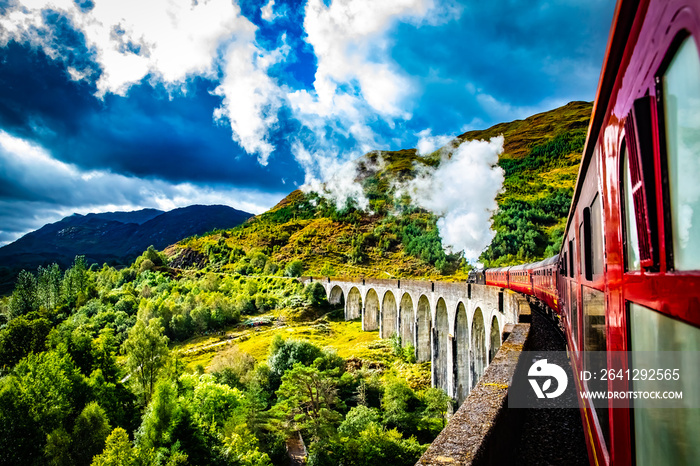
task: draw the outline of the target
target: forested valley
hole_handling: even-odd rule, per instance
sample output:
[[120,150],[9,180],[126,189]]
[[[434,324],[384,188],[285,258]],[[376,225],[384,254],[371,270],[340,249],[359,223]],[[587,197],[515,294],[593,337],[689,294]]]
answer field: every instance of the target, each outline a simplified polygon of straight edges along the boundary
[[[413,464],[443,426],[451,402],[441,390],[429,387],[429,364],[415,364],[412,345],[403,347],[397,339],[381,342],[374,332],[366,345],[367,359],[340,356],[336,350],[301,339],[283,337],[273,331],[302,321],[328,335],[331,325],[342,320],[342,312],[329,307],[323,288],[317,283],[304,287],[290,275],[296,275],[293,264],[277,276],[249,276],[192,272],[177,277],[166,256],[150,248],[130,268],[88,267],[81,256],[65,272],[54,266],[20,274],[13,293],[1,301],[3,324],[0,334],[0,450],[4,464],[93,464],[97,465],[156,464],[214,464],[257,465],[287,464],[286,442],[302,436],[309,452],[308,464],[321,465]],[[217,335],[236,328],[259,330],[269,323],[267,351],[260,361]],[[223,341],[225,348],[205,368],[175,346],[195,336],[211,335]],[[354,327],[349,332],[360,333],[358,322],[337,323]]]

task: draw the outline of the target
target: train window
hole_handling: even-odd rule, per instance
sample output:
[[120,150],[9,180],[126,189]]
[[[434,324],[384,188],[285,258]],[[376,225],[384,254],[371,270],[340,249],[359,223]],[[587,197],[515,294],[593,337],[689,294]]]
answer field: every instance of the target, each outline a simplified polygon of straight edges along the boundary
[[592,271],[592,260],[591,237],[591,211],[590,207],[583,208],[583,221],[580,227],[581,249],[581,260],[580,269],[585,277],[586,280],[592,280],[593,276]]
[[[628,303],[630,328],[631,369],[635,367],[634,355],[636,351],[644,351],[644,367],[663,367],[669,363],[661,360],[662,352],[676,352],[680,367],[676,367],[682,375],[678,381],[673,382],[672,390],[682,392],[684,408],[679,409],[634,407],[633,423],[634,427],[636,464],[640,466],[664,464],[694,464],[700,456],[700,410],[698,406],[698,396],[697,382],[700,378],[700,367],[697,362],[697,351],[700,351],[700,329],[634,303]],[[659,391],[659,381],[636,380],[632,382],[632,391]],[[658,357],[658,361],[648,359]]]
[[579,346],[578,342],[579,338],[578,333],[579,326],[578,319],[578,292],[577,294],[578,287],[574,281],[569,282],[570,287],[569,292],[571,315],[571,325],[572,339],[577,350]]
[[585,264],[586,258],[586,249],[587,242],[585,238],[585,232],[590,230],[584,226],[588,218],[590,218],[589,209],[585,207],[583,216],[584,220],[579,226],[579,238],[578,271],[579,275],[586,272],[586,268]]
[[[583,335],[584,365],[587,370],[594,368],[589,359],[591,356],[590,352],[607,350],[606,339],[606,330],[605,297],[604,293],[589,287],[582,286],[582,290]],[[609,426],[608,411],[607,407],[596,406],[595,410],[607,445],[610,445],[609,440]],[[608,389],[607,384],[607,380],[596,380],[587,381],[588,391],[605,391]],[[600,364],[597,364],[595,370],[601,369]],[[599,357],[596,362],[600,363]],[[603,368],[607,369],[607,365]]]
[[700,191],[698,183],[700,176],[700,140],[698,136],[700,129],[700,60],[694,38],[689,36],[682,43],[663,76],[663,95],[668,167],[668,189],[671,209],[672,246],[673,262],[675,270],[700,270]]
[[561,275],[565,277],[569,275],[567,269],[568,263],[567,252],[564,252],[562,256],[561,267]]
[[581,265],[581,270],[584,272],[586,280],[593,280],[596,275],[602,274],[603,270],[603,243],[600,199],[597,194],[591,205],[583,209],[583,221],[580,228],[580,237],[582,238]]
[[624,220],[626,256],[626,264],[627,270],[640,270],[640,258],[637,229],[632,191],[632,186],[627,148],[624,145],[622,151],[623,165],[622,169],[623,173],[623,190]]
[[574,277],[574,257],[575,253],[574,246],[574,241],[570,239],[569,244],[569,277],[572,278]]
[[594,276],[602,274],[604,265],[604,255],[602,222],[601,199],[597,194],[590,207],[590,226],[591,230],[590,235],[590,247],[591,269],[591,274]]

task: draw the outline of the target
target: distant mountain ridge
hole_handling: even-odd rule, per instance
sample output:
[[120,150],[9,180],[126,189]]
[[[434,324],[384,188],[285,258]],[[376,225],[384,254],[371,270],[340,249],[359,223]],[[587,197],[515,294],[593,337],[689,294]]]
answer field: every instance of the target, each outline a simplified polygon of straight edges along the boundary
[[12,243],[0,248],[0,265],[12,269],[33,269],[40,265],[56,262],[63,267],[69,266],[77,255],[85,255],[88,262],[105,263],[122,263],[127,264],[151,245],[160,250],[184,238],[205,233],[212,230],[232,228],[246,221],[252,214],[222,205],[193,205],[165,212],[154,208],[130,212],[112,212],[82,215],[74,214],[29,233]]

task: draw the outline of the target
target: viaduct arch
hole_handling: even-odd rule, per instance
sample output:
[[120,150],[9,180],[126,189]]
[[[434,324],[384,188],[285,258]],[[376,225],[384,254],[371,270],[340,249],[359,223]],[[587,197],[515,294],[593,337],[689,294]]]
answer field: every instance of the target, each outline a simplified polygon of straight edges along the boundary
[[478,381],[500,347],[505,324],[517,323],[519,304],[517,294],[497,287],[473,284],[406,280],[352,279],[321,277],[302,277],[302,283],[314,281],[323,285],[330,303],[343,306],[346,320],[361,319],[363,331],[378,331],[381,338],[389,338],[394,334],[399,335],[403,346],[413,346],[417,362],[432,361],[432,385],[441,388],[460,405]]

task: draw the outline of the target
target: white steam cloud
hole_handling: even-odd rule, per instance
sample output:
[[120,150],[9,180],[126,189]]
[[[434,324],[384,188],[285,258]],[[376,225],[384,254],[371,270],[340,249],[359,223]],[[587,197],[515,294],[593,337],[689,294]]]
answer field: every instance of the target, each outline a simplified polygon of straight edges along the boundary
[[[437,168],[424,170],[416,177],[398,188],[397,192],[410,195],[415,204],[430,211],[439,217],[437,224],[444,246],[453,251],[464,251],[465,258],[472,263],[476,261],[484,248],[488,246],[495,233],[490,227],[490,217],[497,207],[495,198],[502,188],[504,177],[503,170],[497,166],[498,157],[503,151],[504,136],[497,136],[488,141],[472,141],[464,142],[457,146],[446,146],[442,152],[443,159]],[[432,147],[431,141],[422,141],[418,147]]]

